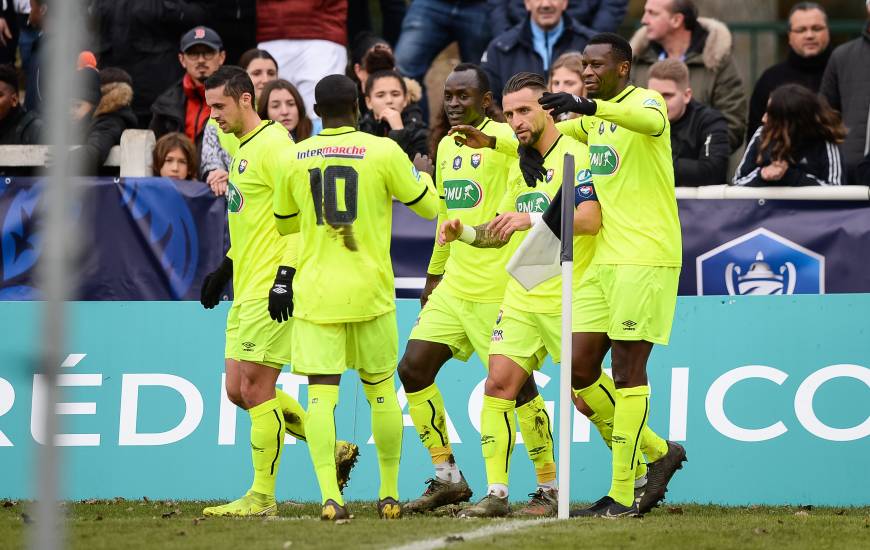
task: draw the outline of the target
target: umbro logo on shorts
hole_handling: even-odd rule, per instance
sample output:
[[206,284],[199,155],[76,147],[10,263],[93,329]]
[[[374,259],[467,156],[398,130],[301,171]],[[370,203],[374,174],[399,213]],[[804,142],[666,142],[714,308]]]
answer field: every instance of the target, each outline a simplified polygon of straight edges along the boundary
[[637,324],[637,323],[631,320],[627,320],[623,322],[622,323],[622,324],[625,330],[630,331],[634,331]]
[[252,342],[248,341],[242,343],[242,347],[246,348],[244,349],[248,351],[249,351],[253,350],[256,346],[256,344]]

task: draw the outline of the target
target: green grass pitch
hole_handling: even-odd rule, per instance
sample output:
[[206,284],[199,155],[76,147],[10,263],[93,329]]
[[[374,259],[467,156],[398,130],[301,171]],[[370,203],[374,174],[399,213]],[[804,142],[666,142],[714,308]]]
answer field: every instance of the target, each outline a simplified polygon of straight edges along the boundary
[[[202,518],[201,509],[212,502],[129,500],[65,503],[68,547],[80,549],[193,548],[254,548],[258,549],[343,548],[467,548],[529,549],[538,548],[632,548],[655,549],[678,548],[813,548],[870,548],[870,508],[837,508],[770,506],[732,507],[693,505],[665,505],[641,519],[606,520],[592,519],[558,521],[515,518],[488,520],[414,516],[391,522],[379,520],[373,503],[351,502],[349,508],[354,518],[337,524],[320,521],[318,505],[287,502],[279,504],[280,517],[250,519]],[[32,503],[0,501],[0,548],[26,548],[27,532],[34,524]]]

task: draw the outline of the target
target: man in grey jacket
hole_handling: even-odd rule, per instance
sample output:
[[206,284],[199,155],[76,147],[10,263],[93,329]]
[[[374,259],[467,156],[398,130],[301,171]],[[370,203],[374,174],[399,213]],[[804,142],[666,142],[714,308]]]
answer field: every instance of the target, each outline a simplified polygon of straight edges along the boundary
[[730,148],[732,152],[742,144],[746,128],[747,102],[744,88],[732,57],[732,37],[727,25],[714,19],[699,17],[693,0],[646,0],[641,27],[630,40],[635,59],[632,65],[632,81],[639,86],[647,86],[649,68],[660,59],[675,58],[681,60],[689,67],[690,85],[696,100],[721,112],[728,124]]
[[[833,108],[840,111],[848,133],[844,142],[840,147],[843,153],[850,183],[855,183],[855,168],[870,151],[870,84],[870,24],[863,31],[861,36],[838,47],[833,52],[823,77],[820,91],[827,99]],[[867,12],[870,19],[870,0],[866,0]]]

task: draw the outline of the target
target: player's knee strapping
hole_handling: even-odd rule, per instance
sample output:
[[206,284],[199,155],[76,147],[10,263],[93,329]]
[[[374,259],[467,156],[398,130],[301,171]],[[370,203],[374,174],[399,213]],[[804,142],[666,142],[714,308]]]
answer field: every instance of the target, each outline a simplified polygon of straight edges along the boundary
[[637,461],[641,453],[640,444],[641,433],[646,424],[649,412],[649,386],[639,386],[638,387],[618,389],[616,393],[617,401],[612,440],[613,444],[613,470],[612,483],[609,495],[615,500],[629,507],[634,497],[634,475]]
[[304,424],[306,415],[306,411],[298,401],[291,396],[281,390],[276,388],[276,396],[280,403],[280,405],[285,421],[285,427],[288,433],[297,439],[306,441]]
[[482,452],[485,462],[488,483],[507,485],[511,454],[514,446],[516,430],[514,416],[515,400],[507,400],[484,395],[481,416],[481,442]]
[[283,446],[285,425],[278,398],[274,398],[249,409],[251,428],[250,438],[252,451],[252,459],[254,470],[254,479],[251,490],[266,495],[275,495],[275,481],[280,463],[280,459]]
[[402,412],[396,395],[393,372],[387,376],[373,377],[369,375],[362,379],[364,392],[371,407],[371,415],[372,431],[378,456],[381,481],[379,493],[379,498],[391,497],[398,499],[398,473],[401,454],[403,429]]
[[433,384],[418,392],[407,393],[410,415],[423,445],[429,450],[433,464],[439,464],[448,461],[452,451],[446,425],[446,413],[443,398],[437,386]]
[[534,399],[516,409],[520,429],[527,452],[535,467],[538,485],[550,484],[555,481],[556,473],[551,421],[542,396],[537,395]]
[[308,410],[305,422],[305,430],[308,437],[308,446],[322,495],[322,503],[331,498],[339,504],[343,506],[343,500],[337,484],[334,455],[336,435],[334,416],[334,411],[338,402],[339,390],[338,385],[326,385],[317,384],[309,386],[308,393],[309,397]]

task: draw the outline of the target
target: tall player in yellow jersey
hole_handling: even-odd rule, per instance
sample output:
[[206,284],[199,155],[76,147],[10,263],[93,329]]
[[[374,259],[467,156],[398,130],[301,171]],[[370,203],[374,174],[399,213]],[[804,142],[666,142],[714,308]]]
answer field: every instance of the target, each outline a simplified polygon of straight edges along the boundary
[[[500,247],[510,240],[519,243],[527,233],[510,236],[516,231],[525,231],[540,219],[562,184],[565,154],[575,157],[575,172],[566,176],[574,181],[578,205],[574,218],[575,278],[579,278],[591,259],[593,251],[593,236],[600,227],[601,214],[592,185],[586,146],[561,135],[550,117],[536,101],[547,88],[542,76],[532,73],[518,73],[505,84],[503,99],[504,112],[522,146],[535,148],[543,159],[544,179],[530,187],[523,178],[518,163],[514,164],[510,176],[511,185],[498,210],[501,214],[489,223],[471,227],[456,219],[441,224],[439,243],[459,240],[478,248]],[[481,415],[481,442],[489,487],[485,497],[474,506],[462,511],[462,516],[499,517],[510,513],[508,502],[508,476],[515,432],[513,413],[519,391],[549,354],[557,364],[560,360],[561,342],[561,277],[555,277],[527,291],[514,279],[509,280],[491,335],[489,366]],[[558,499],[554,470],[551,482],[542,488],[540,499],[548,504],[539,508],[554,508]]]
[[[602,210],[602,229],[597,238],[595,256],[582,279],[573,303],[573,388],[604,422],[612,418],[612,481],[609,493],[589,508],[574,511],[571,515],[613,517],[641,515],[664,498],[667,483],[686,458],[685,450],[679,444],[663,440],[646,427],[649,414],[649,390],[646,367],[653,344],[667,345],[674,315],[681,260],[681,234],[676,202],[670,146],[670,131],[665,102],[657,92],[629,85],[632,54],[629,42],[615,34],[605,33],[592,37],[583,51],[584,83],[591,100],[564,93],[544,95],[539,102],[554,116],[571,111],[585,116],[559,124],[560,131],[588,144],[592,171]],[[649,458],[648,482],[639,502],[634,498],[634,470],[641,451]],[[611,350],[613,382],[600,369],[607,350]]]
[[[490,338],[508,278],[505,266],[513,249],[509,247],[477,250],[464,245],[442,246],[435,244],[427,272],[427,284],[421,299],[423,308],[413,329],[398,371],[408,398],[410,414],[423,444],[429,452],[436,472],[424,494],[404,507],[405,512],[426,512],[441,506],[467,501],[472,494],[454,459],[447,430],[444,400],[435,382],[436,374],[452,356],[465,362],[474,351],[485,365],[488,361]],[[495,217],[508,188],[508,174],[517,159],[489,149],[472,149],[463,145],[453,136],[446,136],[439,142],[435,181],[441,204],[439,226],[447,219],[457,219],[472,226],[488,222]],[[444,91],[444,110],[451,125],[469,125],[502,141],[517,143],[510,125],[492,120],[485,114],[492,101],[488,78],[480,66],[464,63],[457,66],[446,79]],[[555,480],[552,437],[549,430],[541,430],[539,426],[550,426],[550,421],[543,399],[539,394],[533,379],[529,378],[517,397],[517,414],[528,454],[535,464],[541,493]]]
[[371,423],[380,469],[379,515],[387,520],[400,517],[398,473],[402,442],[403,422],[394,384],[398,347],[393,274],[390,256],[392,201],[393,196],[419,215],[433,220],[438,214],[438,200],[429,174],[419,172],[394,141],[358,132],[357,86],[347,77],[331,74],[315,85],[315,111],[323,119],[324,131],[296,146],[286,164],[287,175],[275,194],[274,215],[281,234],[300,232],[297,272],[292,284],[295,322],[292,338],[293,370],[309,379],[309,407],[305,424],[309,448],[322,494],[322,519],[334,520],[348,516],[336,482],[333,449],[335,442],[334,410],[338,401],[340,376],[348,369],[357,370],[372,412]]
[[[295,265],[296,237],[281,237],[272,219],[273,191],[282,174],[278,159],[292,147],[292,139],[282,126],[271,121],[261,121],[253,107],[254,88],[246,72],[239,67],[223,66],[206,83],[206,99],[221,130],[237,138],[228,186],[228,213],[231,249],[219,268],[204,279],[201,300],[204,307],[211,309],[219,302],[221,293],[229,280],[233,280],[234,300],[227,319],[225,356],[226,390],[228,398],[239,407],[248,411],[251,419],[251,443],[255,482],[245,496],[226,505],[205,508],[204,515],[243,516],[276,514],[275,485],[285,432],[304,440],[304,410],[298,402],[275,386],[283,365],[290,362],[290,322],[275,325],[269,315],[287,320],[292,312],[292,303],[285,294],[270,292],[278,265]],[[344,442],[337,451],[344,466],[342,484],[357,454],[356,446]]]

